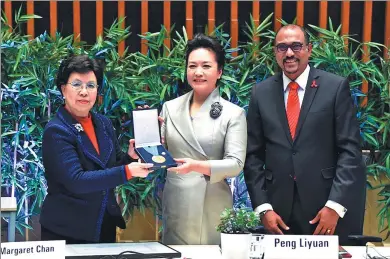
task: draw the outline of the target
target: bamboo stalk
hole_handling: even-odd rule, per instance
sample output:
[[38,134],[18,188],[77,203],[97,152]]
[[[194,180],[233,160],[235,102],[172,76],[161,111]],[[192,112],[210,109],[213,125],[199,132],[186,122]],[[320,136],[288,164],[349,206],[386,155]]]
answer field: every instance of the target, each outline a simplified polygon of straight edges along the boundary
[[[15,138],[14,150],[13,165],[13,177],[16,178],[16,172],[17,154],[17,149],[19,140],[17,142]],[[12,183],[11,192],[11,197],[15,197],[15,187],[14,183]],[[17,120],[15,127],[15,131],[17,135],[16,134],[18,140],[19,139],[18,132],[19,127],[19,123]]]

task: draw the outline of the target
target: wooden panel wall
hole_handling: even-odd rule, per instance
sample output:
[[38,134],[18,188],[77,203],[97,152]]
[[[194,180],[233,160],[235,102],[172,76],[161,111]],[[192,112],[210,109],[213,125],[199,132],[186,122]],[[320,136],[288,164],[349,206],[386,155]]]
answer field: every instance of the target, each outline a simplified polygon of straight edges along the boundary
[[55,0],[51,0],[50,3],[50,36],[54,38],[57,31],[57,1]]
[[213,0],[212,1],[208,1],[208,31],[210,35],[213,31],[215,27],[215,1]]
[[[30,35],[30,38],[34,38],[35,36],[35,30],[34,23],[34,19],[31,19],[27,21],[27,34]],[[28,0],[27,3],[27,14],[34,14],[34,2],[32,0]]]
[[[231,38],[231,47],[233,48],[237,48],[238,44],[238,32],[239,28],[238,17],[238,4],[237,0],[232,0],[231,3],[231,24],[230,26],[231,30],[230,34]],[[232,54],[234,55],[232,56],[237,56],[237,52],[236,52]]]
[[[390,50],[390,1],[388,0],[386,4],[385,21],[385,26],[384,39],[384,43]],[[385,58],[390,58],[388,55],[388,52],[385,52],[384,55]]]
[[[232,46],[236,47],[238,43],[239,27],[238,18],[239,0],[231,0],[230,11],[230,33],[232,37]],[[365,0],[364,5],[363,30],[363,36],[362,41],[366,42],[371,40],[372,28],[372,16],[373,4],[372,0]],[[345,35],[349,33],[350,21],[350,0],[344,0],[341,4],[341,22],[342,26],[341,33]],[[186,19],[185,24],[189,40],[193,37],[194,30],[193,11],[193,4],[192,0],[187,0],[185,7],[185,15]],[[80,0],[73,0],[73,29],[74,37],[80,39]],[[53,38],[58,29],[57,0],[50,0],[50,33]],[[96,0],[96,37],[103,34],[103,15],[104,9],[102,0]],[[320,27],[326,28],[328,24],[328,1],[321,0],[319,4],[319,17],[318,23]],[[384,39],[384,45],[390,47],[390,0],[386,0]],[[213,31],[216,25],[215,0],[210,0],[208,3],[208,17],[207,22],[209,34]],[[281,26],[280,20],[283,16],[282,9],[284,2],[280,0],[274,1],[274,30],[277,31]],[[148,0],[142,0],[141,7],[141,32],[142,34],[148,31]],[[169,32],[171,26],[171,1],[164,1],[164,25]],[[300,25],[304,25],[304,0],[298,0],[296,3],[296,23]],[[253,0],[252,11],[252,16],[256,25],[260,24],[260,10],[262,1],[257,0]],[[12,25],[12,1],[6,0],[4,3],[4,11],[10,25]],[[125,16],[125,0],[118,0],[118,20]],[[35,37],[34,20],[27,21],[27,33],[31,38]],[[26,5],[28,14],[34,14],[34,0],[27,0]],[[125,48],[125,43],[123,40],[119,45],[118,50],[121,55]],[[146,54],[147,48],[141,39],[141,52]],[[170,39],[166,39],[165,44],[170,49]],[[383,56],[388,59],[388,53],[384,51]],[[124,28],[126,24],[119,25]],[[363,58],[367,57],[368,53]]]
[[77,41],[81,40],[80,39],[80,27],[81,29],[80,20],[80,1],[78,0],[74,0],[73,3],[73,29],[74,39]]
[[[141,34],[146,34],[144,33],[148,32],[148,2],[147,0],[143,0],[141,4]],[[147,46],[145,40],[141,40],[141,52],[144,54],[148,53],[147,52]]]
[[4,9],[5,9],[4,11],[7,18],[8,25],[10,26],[9,32],[10,31],[12,31],[12,2],[8,0],[4,2]]
[[[119,21],[125,17],[125,4],[124,0],[119,0],[118,3],[118,21]],[[118,54],[122,56],[124,52],[125,48],[125,42],[123,39],[120,43],[119,41],[118,50]],[[121,24],[120,22],[120,28],[124,29],[125,27],[125,22],[124,20]]]
[[[255,0],[254,2],[253,0],[252,11],[252,15],[254,23],[256,27],[259,26],[260,22],[260,5],[259,1]],[[252,40],[257,41],[261,40],[258,38],[260,37],[256,37]]]
[[[164,13],[163,17],[164,21],[164,25],[168,33],[169,34],[169,33],[171,29],[171,5],[170,0],[166,0],[165,2],[164,0]],[[170,48],[170,38],[168,38],[164,40],[164,45]]]
[[[372,4],[373,4],[371,0],[367,0],[369,1],[365,1],[364,6],[363,31],[362,42],[369,42],[371,41],[372,25]],[[367,46],[363,44],[363,61],[368,63],[369,59],[369,50]],[[368,93],[368,82],[365,80],[363,80],[362,87],[362,89],[361,89],[363,93]],[[363,102],[362,105],[366,105],[367,103],[367,97],[365,97]]]
[[324,0],[321,0],[319,9],[320,7],[319,13],[320,11],[319,20],[319,27],[323,28],[327,28],[328,14],[328,2]]
[[[230,34],[232,38],[232,47],[238,46],[239,29],[238,13],[239,7],[239,0],[231,0],[230,11]],[[367,42],[371,40],[372,30],[373,0],[365,0],[364,5],[363,27],[362,42]],[[350,33],[350,0],[344,0],[341,4],[341,33],[345,35]],[[80,17],[81,13],[80,6],[80,0],[73,0],[73,33],[76,41],[81,39],[80,22]],[[192,0],[187,0],[185,7],[185,24],[189,40],[193,37],[194,30],[193,11],[193,4]],[[50,34],[53,38],[58,29],[57,0],[50,0]],[[103,34],[103,15],[104,9],[102,0],[96,0],[96,37]],[[213,31],[216,25],[216,19],[215,0],[208,0],[208,10],[207,23],[209,34]],[[318,23],[320,27],[326,28],[328,24],[328,1],[322,0],[319,3],[319,14]],[[384,40],[383,44],[390,48],[390,0],[387,0],[385,13]],[[283,16],[283,1],[277,0],[273,3],[274,21],[274,30],[277,31],[281,26],[280,20]],[[142,0],[141,7],[141,35],[148,31],[148,0]],[[171,0],[164,1],[164,25],[169,32],[171,28]],[[304,25],[304,0],[298,0],[296,3],[296,23],[300,25]],[[263,2],[258,0],[253,0],[252,9],[252,16],[256,25],[260,24],[260,9]],[[13,21],[12,12],[12,1],[6,0],[4,3],[4,11],[10,26]],[[118,20],[125,16],[125,0],[118,0]],[[34,19],[27,21],[27,33],[31,38],[35,37]],[[34,0],[26,0],[27,14],[34,14]],[[122,55],[125,48],[125,41],[119,43],[118,51]],[[146,53],[147,47],[141,39],[141,52]],[[364,50],[366,54],[362,57],[365,62],[369,54],[366,46]],[[170,39],[166,39],[164,43],[169,49],[171,46]],[[389,58],[387,51],[383,51],[384,58]],[[121,28],[125,28],[125,23],[121,23]],[[367,86],[364,85],[363,90],[367,91]],[[260,40],[256,38],[252,40]],[[348,39],[345,43],[348,44]]]
[[188,39],[192,39],[193,35],[193,5],[192,0],[187,0],[186,3],[186,23],[185,23]]

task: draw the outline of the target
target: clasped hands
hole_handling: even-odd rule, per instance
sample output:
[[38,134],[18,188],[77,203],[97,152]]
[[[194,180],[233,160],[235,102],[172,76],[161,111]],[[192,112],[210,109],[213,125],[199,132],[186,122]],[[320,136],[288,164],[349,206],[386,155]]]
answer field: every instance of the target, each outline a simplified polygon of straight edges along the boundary
[[[188,158],[179,158],[174,160],[178,163],[177,167],[168,168],[168,171],[184,174],[194,171],[199,161]],[[154,165],[150,163],[141,163],[140,160],[138,162],[134,162],[129,164],[128,166],[133,176],[140,177],[147,177],[147,175],[153,171],[149,169]],[[130,139],[129,143],[128,154],[131,158],[135,159],[139,159],[139,157],[135,151],[134,144],[135,146],[135,141],[134,139]]]
[[[185,174],[195,170],[199,167],[202,167],[199,164],[200,161],[188,158],[180,158],[174,159],[178,166],[166,169],[171,172],[174,172],[178,174]],[[154,165],[152,164],[140,163],[140,159],[138,163],[134,162],[128,165],[130,170],[132,171],[132,176],[145,177],[153,170],[148,169]],[[128,154],[131,158],[135,159],[139,159],[139,156],[136,154],[134,146],[136,141],[132,138],[129,142]],[[161,125],[161,127],[164,122],[164,118],[158,115],[158,119]],[[146,105],[144,106],[138,106],[137,109],[144,109],[150,107]],[[164,144],[165,140],[163,136],[161,138],[161,143]]]
[[[335,231],[339,217],[336,211],[327,207],[323,207],[317,214],[316,217],[309,222],[311,224],[318,224],[313,234],[316,235],[333,235]],[[281,228],[285,230],[289,230],[289,228],[278,214],[272,210],[265,213],[261,220],[265,227],[270,233],[275,234],[283,234]]]

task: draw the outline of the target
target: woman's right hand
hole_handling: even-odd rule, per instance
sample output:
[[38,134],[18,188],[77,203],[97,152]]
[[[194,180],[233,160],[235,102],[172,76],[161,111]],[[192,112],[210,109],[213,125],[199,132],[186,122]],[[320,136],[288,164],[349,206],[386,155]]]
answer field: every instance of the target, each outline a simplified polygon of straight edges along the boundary
[[127,165],[127,166],[130,171],[132,176],[135,177],[139,177],[143,178],[147,177],[149,173],[153,171],[153,170],[148,169],[150,168],[154,165],[150,163],[145,163],[133,162]]

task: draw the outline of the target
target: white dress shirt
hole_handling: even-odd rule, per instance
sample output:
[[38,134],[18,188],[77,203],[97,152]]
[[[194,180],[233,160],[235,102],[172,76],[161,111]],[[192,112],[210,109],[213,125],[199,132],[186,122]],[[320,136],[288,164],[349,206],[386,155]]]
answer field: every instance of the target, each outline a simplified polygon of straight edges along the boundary
[[[300,105],[301,107],[304,96],[305,90],[307,83],[309,75],[310,70],[310,66],[308,64],[306,68],[304,71],[295,81],[299,86],[298,90],[298,94]],[[327,207],[332,209],[337,212],[340,217],[343,218],[347,210],[343,206],[338,203],[331,200],[328,200],[325,205]],[[287,103],[289,91],[288,84],[293,80],[289,79],[283,72],[283,78],[284,96],[285,106],[287,109]],[[255,208],[255,212],[260,213],[267,210],[273,210],[273,209],[272,205],[268,203],[264,203]]]

